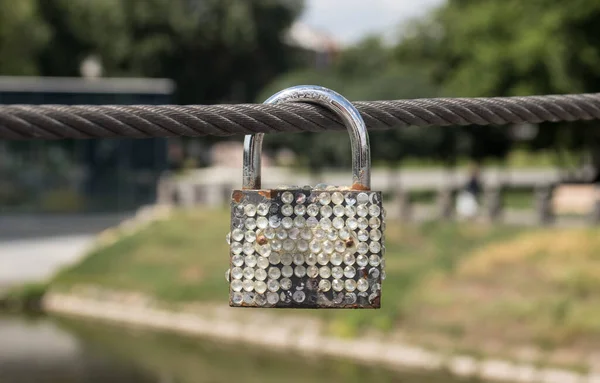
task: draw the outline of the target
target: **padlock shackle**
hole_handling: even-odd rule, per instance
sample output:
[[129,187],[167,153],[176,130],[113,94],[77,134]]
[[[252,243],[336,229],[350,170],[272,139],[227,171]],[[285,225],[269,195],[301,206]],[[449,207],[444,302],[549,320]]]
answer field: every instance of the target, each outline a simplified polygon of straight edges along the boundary
[[[285,102],[306,102],[318,104],[331,110],[339,116],[349,132],[352,151],[352,190],[370,190],[371,184],[371,162],[369,138],[366,125],[359,112],[349,101],[338,93],[324,87],[316,86],[301,85],[288,88],[281,91],[272,96],[263,103],[268,104],[277,104]],[[261,156],[264,133],[245,135],[243,161],[243,189],[251,189],[255,190],[261,188]]]

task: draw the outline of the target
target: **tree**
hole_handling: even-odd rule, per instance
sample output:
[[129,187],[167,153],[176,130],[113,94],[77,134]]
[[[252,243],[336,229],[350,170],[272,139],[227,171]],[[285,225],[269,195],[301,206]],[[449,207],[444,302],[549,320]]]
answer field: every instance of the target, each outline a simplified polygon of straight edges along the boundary
[[40,51],[48,40],[50,31],[48,27],[39,16],[37,6],[36,0],[21,0],[17,1],[9,0],[0,0],[0,75],[34,75],[38,74],[38,69],[36,58]]
[[[539,94],[594,92],[600,88],[600,3],[594,0],[577,0],[568,2],[553,0],[525,1],[515,0],[492,0],[482,1],[450,0],[426,20],[413,25],[409,38],[405,39],[395,52],[401,60],[421,63],[430,67],[438,83],[442,85],[446,94],[457,96],[505,96]],[[600,137],[597,129],[581,129],[582,124],[561,125],[557,124],[545,124],[532,144],[532,148],[565,148],[570,149],[587,148],[596,156],[596,164],[600,166]]]

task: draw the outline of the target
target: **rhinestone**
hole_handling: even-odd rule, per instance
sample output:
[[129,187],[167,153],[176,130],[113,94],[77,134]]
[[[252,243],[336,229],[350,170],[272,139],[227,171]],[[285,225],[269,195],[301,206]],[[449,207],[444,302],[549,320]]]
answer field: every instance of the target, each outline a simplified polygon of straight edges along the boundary
[[369,246],[364,242],[360,242],[357,246],[356,251],[361,254],[365,254],[368,252]]
[[253,279],[255,274],[254,269],[250,267],[246,267],[245,269],[244,267],[243,274],[244,278],[249,279]]
[[301,303],[305,301],[306,295],[303,291],[297,291],[293,293],[293,300],[298,303]]
[[291,204],[294,199],[294,197],[292,193],[288,191],[285,192],[281,194],[281,199],[283,203],[287,204]]
[[241,253],[243,248],[241,244],[242,243],[237,242],[233,242],[231,246],[231,250],[233,254],[237,254]]
[[351,217],[346,220],[346,225],[350,230],[354,230],[358,227],[357,220],[354,218]]
[[280,300],[284,303],[291,303],[292,299],[292,295],[291,291],[282,291],[280,295]]
[[242,266],[244,262],[244,260],[243,256],[239,255],[234,255],[231,259],[231,261],[232,265],[237,266]]
[[331,201],[336,205],[341,205],[344,200],[344,196],[339,192],[334,192],[331,196]]
[[259,245],[257,242],[255,245],[255,250],[261,255],[265,257],[268,257],[271,251],[270,246],[267,244],[263,245]]
[[370,265],[375,267],[379,265],[381,261],[380,257],[376,254],[372,254],[369,258],[369,263]]
[[375,192],[372,192],[369,197],[369,201],[373,204],[378,204],[381,202],[381,198],[379,193]]
[[267,269],[265,268],[269,267],[269,259],[268,259],[265,257],[259,257],[261,256],[257,257],[257,266],[262,269]]
[[293,251],[295,247],[295,243],[294,241],[290,239],[287,239],[283,241],[283,245],[282,246],[284,251]]
[[328,237],[329,241],[333,241],[337,240],[338,236],[338,234],[337,230],[333,229],[328,229],[327,232],[327,239]]
[[344,284],[345,289],[350,292],[354,291],[356,289],[357,285],[356,281],[352,279],[347,279]]
[[238,279],[233,279],[235,280],[232,280],[230,285],[232,290],[238,292],[242,290],[243,286],[242,281]]
[[335,217],[332,222],[333,226],[335,229],[339,229],[343,228],[345,223],[343,218],[337,217]]
[[335,253],[331,255],[330,260],[331,263],[336,266],[341,264],[343,260],[343,258],[342,254],[338,253]]
[[279,206],[281,206],[277,203],[271,203],[269,207],[269,211],[272,215],[277,214],[279,210]]
[[314,253],[310,253],[305,256],[305,260],[306,264],[311,265],[315,265],[317,262],[317,257]]
[[346,250],[346,246],[343,240],[336,240],[334,243],[334,247],[335,251],[341,253],[345,251]]
[[278,294],[273,292],[269,292],[268,294],[267,292],[267,301],[268,303],[273,305],[278,303],[279,301],[279,296]]
[[321,278],[329,278],[331,275],[331,270],[329,267],[325,266],[324,266],[319,269],[319,274]]
[[329,261],[329,257],[327,254],[323,253],[319,253],[317,256],[317,262],[321,265],[327,265],[327,264]]
[[378,294],[374,292],[374,293],[370,294],[368,300],[369,298],[369,303],[373,304],[376,299],[378,298]]
[[[254,298],[254,301],[257,306],[262,306],[266,304],[267,303],[266,296],[263,294],[256,294]],[[257,290],[257,288],[255,285],[255,290]],[[266,289],[266,284],[265,286],[265,291]]]
[[332,282],[332,288],[333,290],[338,292],[343,290],[344,286],[344,283],[339,279],[334,279]]
[[358,203],[361,204],[365,204],[369,202],[369,198],[367,194],[363,192],[362,192],[358,194],[356,198]]
[[258,215],[262,216],[266,216],[268,214],[269,208],[269,204],[265,203],[260,203],[257,207],[256,212],[257,210]]
[[227,233],[226,238],[226,242],[229,246],[231,242],[231,233]]
[[281,214],[285,216],[291,216],[294,212],[294,210],[292,206],[288,204],[286,204],[282,206],[281,210]]
[[262,233],[267,239],[271,239],[275,238],[275,230],[272,228],[266,228]]
[[331,288],[331,283],[326,279],[321,279],[318,285],[320,291],[325,292],[329,291]]
[[254,289],[257,293],[261,294],[267,291],[267,285],[265,282],[261,281],[256,281],[254,284]]
[[354,217],[356,214],[356,207],[354,206],[347,206],[345,209],[345,215],[349,217]]
[[244,227],[244,221],[243,219],[238,217],[236,217],[232,218],[231,224],[233,229],[234,228],[243,229]]
[[297,216],[294,220],[294,225],[298,228],[302,228],[305,226],[306,220],[305,218],[301,216]]
[[281,222],[284,229],[289,229],[293,227],[293,222],[292,218],[288,217],[284,217]]
[[291,266],[287,265],[284,265],[281,270],[281,274],[286,278],[288,278],[292,276],[293,274],[293,270]]
[[329,193],[328,193],[322,192],[324,193],[320,193],[318,199],[320,204],[323,205],[327,205],[331,202],[331,198]]
[[281,241],[277,239],[274,239],[270,241],[271,249],[274,251],[280,251],[282,247],[282,243]]
[[317,228],[314,233],[314,237],[315,239],[320,241],[326,238],[327,234],[322,228]]
[[366,217],[368,214],[368,209],[366,205],[358,205],[357,208],[357,215],[360,217]]
[[385,219],[387,215],[387,212],[384,207],[383,209],[382,207],[381,212],[381,216],[384,220]]
[[380,275],[380,272],[378,268],[374,267],[369,270],[368,275],[370,279],[378,279]]
[[381,231],[378,229],[374,229],[370,231],[369,235],[371,240],[374,241],[378,241],[381,239],[382,235]]
[[304,262],[304,255],[300,253],[295,253],[293,257],[293,263],[296,265],[302,265]]
[[231,277],[234,279],[241,279],[243,275],[243,271],[242,268],[238,267],[235,267],[231,269]]
[[381,273],[381,279],[382,281],[386,279],[386,273],[384,269]]
[[310,228],[315,228],[318,224],[318,220],[314,217],[309,217],[306,221],[306,226]]
[[355,293],[351,292],[349,293],[347,293],[344,298],[344,303],[348,305],[352,305],[356,303],[357,301],[357,296]]
[[243,217],[244,215],[244,206],[240,204],[239,204],[234,207],[234,215],[237,217]]
[[253,218],[247,218],[245,221],[245,225],[246,229],[250,230],[254,230],[256,227],[256,220]]
[[311,265],[306,268],[306,274],[311,278],[315,278],[318,276],[319,272],[319,270],[317,266]]
[[328,218],[322,218],[321,217],[320,224],[323,229],[327,229],[331,228],[332,223],[330,219]]
[[358,291],[363,292],[367,291],[369,287],[369,285],[366,279],[362,278],[360,279],[359,279],[357,283],[357,287]]
[[310,229],[306,228],[301,230],[301,235],[302,239],[306,240],[310,240],[312,237],[312,232]]
[[369,221],[369,225],[372,229],[376,229],[380,227],[381,223],[380,219],[375,217],[372,217]]
[[253,255],[247,255],[244,259],[245,266],[252,267],[256,266],[257,261],[255,256]]
[[256,206],[252,204],[249,204],[244,207],[244,214],[249,217],[252,217],[256,215],[257,210]]
[[253,281],[249,279],[245,279],[242,283],[244,291],[251,292],[249,291],[253,291],[254,287],[254,283]]
[[282,278],[280,281],[280,288],[283,290],[289,290],[292,286],[292,281],[288,278]]
[[372,217],[376,217],[379,216],[381,211],[379,206],[377,205],[371,205],[369,208],[369,213]]
[[355,258],[354,254],[350,253],[346,253],[344,256],[344,262],[345,264],[350,266],[354,264],[355,262]]
[[281,223],[281,219],[277,216],[270,216],[269,219],[269,226],[272,228],[277,228],[279,227]]
[[274,279],[269,279],[267,283],[267,287],[269,291],[274,292],[278,291],[280,287],[278,280]]
[[244,237],[244,233],[242,230],[238,229],[234,229],[231,236],[234,241],[241,241]]
[[294,209],[294,213],[298,216],[303,216],[306,212],[306,207],[303,205],[296,205]]
[[369,262],[369,260],[367,256],[363,254],[361,254],[356,257],[356,262],[359,267],[363,267],[367,265]]
[[235,292],[232,297],[232,303],[236,305],[240,305],[242,303],[243,299],[243,294],[239,293],[240,292]]
[[292,255],[288,253],[285,253],[280,256],[280,262],[284,265],[291,265],[293,261],[293,259]]
[[294,275],[295,275],[300,278],[304,277],[306,274],[306,269],[304,266],[300,265],[299,265],[294,268]]
[[279,279],[281,275],[281,272],[279,268],[275,267],[270,267],[268,271],[268,277],[271,279]]
[[256,269],[255,272],[254,277],[256,280],[263,281],[267,278],[267,273],[264,269],[260,268],[258,269]]
[[345,201],[347,206],[352,206],[356,203],[356,199],[352,193],[347,193],[345,197]]
[[346,240],[350,238],[350,232],[348,229],[344,228],[343,228],[338,231],[338,235],[341,240]]
[[371,291],[375,292],[379,290],[381,290],[381,284],[379,283],[374,283],[376,284],[372,284],[371,289]]
[[354,278],[356,274],[356,269],[352,266],[349,265],[344,268],[344,276],[347,278]]
[[343,277],[344,273],[343,269],[341,267],[337,266],[336,266],[331,269],[331,273],[332,277],[336,279],[340,279]]
[[296,203],[299,204],[304,204],[306,200],[306,195],[303,193],[298,193],[296,197]]
[[322,244],[323,253],[330,254],[334,252],[334,245],[329,241],[324,241]]
[[333,214],[337,217],[341,217],[343,216],[345,212],[345,208],[341,205],[335,205],[333,208]]
[[309,216],[313,216],[313,217],[319,214],[319,208],[318,206],[314,204],[310,204],[307,208],[307,213]]
[[318,241],[313,239],[309,244],[308,246],[311,252],[316,253],[318,253],[320,250],[321,252],[321,242]]
[[369,250],[373,253],[379,253],[381,250],[381,246],[379,242],[371,242],[369,246]]
[[320,210],[321,216],[323,218],[327,218],[331,216],[333,212],[332,208],[328,205],[324,205],[326,206],[322,206]]
[[250,230],[245,232],[245,241],[248,242],[254,242],[256,239],[256,233],[253,231]]
[[268,227],[269,223],[268,219],[264,217],[258,217],[256,220],[257,227],[260,229],[265,229]]
[[225,278],[227,282],[230,282],[230,269],[227,269],[225,273]]
[[367,228],[368,228],[368,221],[365,217],[361,217],[357,219],[358,228],[363,230]]
[[369,238],[369,233],[365,230],[359,230],[357,233],[357,237],[359,241],[367,241]]
[[385,269],[385,265],[386,263],[385,258],[382,258],[380,262],[381,268],[384,269]]
[[287,231],[283,228],[278,228],[276,232],[276,236],[279,240],[283,240],[287,238],[288,236]]
[[253,254],[255,250],[253,244],[254,243],[245,242],[243,246],[243,250],[244,254],[249,255]]

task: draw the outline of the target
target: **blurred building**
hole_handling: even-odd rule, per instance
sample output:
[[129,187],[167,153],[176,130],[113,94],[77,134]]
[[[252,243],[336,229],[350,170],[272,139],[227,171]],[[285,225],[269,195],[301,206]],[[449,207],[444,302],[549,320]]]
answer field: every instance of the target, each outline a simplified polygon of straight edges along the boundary
[[[61,140],[56,142],[46,141],[0,142],[0,211],[99,211],[132,209],[140,205],[153,202],[155,198],[155,184],[160,175],[168,166],[166,138],[145,139]],[[170,80],[162,79],[115,78],[96,78],[100,73],[91,61],[87,61],[87,70],[96,73],[88,78],[0,77],[0,104],[165,104],[170,103],[174,85]]]
[[319,69],[329,67],[340,50],[340,45],[335,39],[326,33],[318,30],[300,22],[295,22],[286,35],[286,43],[298,49],[302,58],[308,65],[313,66]]

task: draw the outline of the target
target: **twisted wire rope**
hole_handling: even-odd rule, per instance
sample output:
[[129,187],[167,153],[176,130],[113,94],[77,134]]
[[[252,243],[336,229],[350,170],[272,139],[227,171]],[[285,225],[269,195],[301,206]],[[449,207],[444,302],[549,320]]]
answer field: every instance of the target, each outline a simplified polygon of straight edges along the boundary
[[[254,104],[190,105],[72,105],[0,105],[0,139],[17,140],[40,139],[73,139],[126,137],[134,138],[184,136],[195,137],[208,135],[223,136],[256,133],[264,133],[341,130],[346,130],[334,113],[320,106],[304,103],[289,103],[276,105]],[[414,126],[493,125],[588,120],[600,119],[600,93],[584,94],[483,98],[445,98],[355,102],[369,129],[374,130]]]

